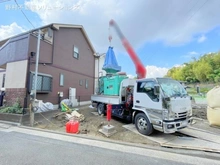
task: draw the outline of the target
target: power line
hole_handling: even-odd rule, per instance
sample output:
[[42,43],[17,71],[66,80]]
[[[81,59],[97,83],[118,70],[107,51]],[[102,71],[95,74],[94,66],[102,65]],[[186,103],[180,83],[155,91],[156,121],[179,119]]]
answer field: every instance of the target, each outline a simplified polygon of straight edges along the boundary
[[32,26],[34,29],[35,27],[31,22],[23,11],[20,7],[16,0],[14,0],[17,6],[20,10],[26,19]]
[[193,16],[208,2],[208,0],[206,0],[198,9],[196,12],[194,12],[188,20],[189,22]]
[[[185,28],[188,23],[198,11],[202,9],[202,7],[210,0],[208,0],[204,1],[204,2],[192,15],[188,18],[184,27]],[[177,36],[172,39],[173,40],[177,39],[179,36],[178,34]]]

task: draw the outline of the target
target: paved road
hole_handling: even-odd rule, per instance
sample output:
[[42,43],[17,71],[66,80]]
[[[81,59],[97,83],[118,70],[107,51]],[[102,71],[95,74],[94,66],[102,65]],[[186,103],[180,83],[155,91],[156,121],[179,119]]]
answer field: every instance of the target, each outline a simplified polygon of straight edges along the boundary
[[76,165],[91,165],[95,164],[106,165],[133,165],[137,164],[142,165],[151,165],[161,164],[166,165],[197,164],[220,164],[220,162],[213,160],[196,157],[194,157],[165,152],[125,145],[88,139],[89,138],[82,138],[58,134],[39,131],[21,128],[17,127],[3,128],[0,127],[0,165],[36,165],[41,164],[50,165],[69,165],[67,164]]

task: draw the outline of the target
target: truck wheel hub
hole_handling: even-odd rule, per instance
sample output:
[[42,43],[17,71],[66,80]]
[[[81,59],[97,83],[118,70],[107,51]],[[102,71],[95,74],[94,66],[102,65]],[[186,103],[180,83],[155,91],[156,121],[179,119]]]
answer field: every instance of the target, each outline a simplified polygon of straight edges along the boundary
[[147,123],[145,119],[144,118],[140,118],[138,122],[138,127],[141,129],[146,129],[147,127]]

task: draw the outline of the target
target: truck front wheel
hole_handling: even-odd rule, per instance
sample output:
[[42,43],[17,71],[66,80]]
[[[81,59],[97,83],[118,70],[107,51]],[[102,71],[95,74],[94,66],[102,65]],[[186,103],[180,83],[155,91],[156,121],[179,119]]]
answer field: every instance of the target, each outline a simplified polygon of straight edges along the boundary
[[101,103],[99,103],[97,107],[98,114],[100,115],[105,114],[105,106],[104,108],[105,104]]
[[153,128],[152,125],[149,120],[147,116],[143,113],[138,113],[135,117],[135,124],[136,128],[138,131],[139,132],[144,135],[148,135],[147,136],[151,134],[153,132]]

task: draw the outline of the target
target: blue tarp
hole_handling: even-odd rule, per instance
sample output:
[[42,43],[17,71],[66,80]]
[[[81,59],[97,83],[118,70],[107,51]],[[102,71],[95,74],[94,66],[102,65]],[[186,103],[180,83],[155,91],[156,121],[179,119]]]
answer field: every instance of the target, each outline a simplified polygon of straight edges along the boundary
[[120,72],[121,70],[121,66],[118,66],[118,65],[113,49],[113,47],[109,47],[105,57],[105,61],[103,66],[102,69],[106,71],[108,73],[113,73]]

